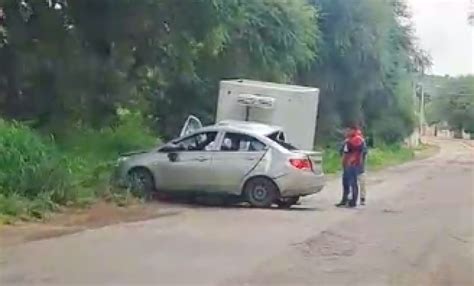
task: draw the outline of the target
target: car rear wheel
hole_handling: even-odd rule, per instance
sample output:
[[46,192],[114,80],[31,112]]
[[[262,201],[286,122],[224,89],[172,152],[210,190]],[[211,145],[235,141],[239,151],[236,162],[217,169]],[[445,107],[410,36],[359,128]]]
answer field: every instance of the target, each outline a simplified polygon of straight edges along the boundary
[[270,179],[259,177],[249,180],[245,186],[245,190],[244,190],[247,201],[254,207],[269,207],[277,200],[278,196],[278,189],[274,183]]
[[151,173],[147,169],[143,168],[135,168],[130,171],[128,175],[128,182],[130,191],[135,195],[147,199],[151,199],[154,192],[156,192],[155,188],[154,179]]
[[297,204],[300,198],[298,197],[292,197],[288,198],[280,198],[277,203],[278,207],[283,208],[289,208],[294,205]]

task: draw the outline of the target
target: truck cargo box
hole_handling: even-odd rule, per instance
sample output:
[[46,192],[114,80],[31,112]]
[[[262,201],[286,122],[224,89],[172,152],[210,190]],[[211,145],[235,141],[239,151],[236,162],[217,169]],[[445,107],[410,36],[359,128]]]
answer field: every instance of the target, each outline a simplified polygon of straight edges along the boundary
[[220,86],[216,118],[217,122],[224,120],[234,120],[253,121],[282,127],[285,131],[287,136],[287,141],[299,148],[312,151],[314,144],[319,98],[319,89],[311,87],[307,87],[238,79],[240,80],[229,80],[221,81]]

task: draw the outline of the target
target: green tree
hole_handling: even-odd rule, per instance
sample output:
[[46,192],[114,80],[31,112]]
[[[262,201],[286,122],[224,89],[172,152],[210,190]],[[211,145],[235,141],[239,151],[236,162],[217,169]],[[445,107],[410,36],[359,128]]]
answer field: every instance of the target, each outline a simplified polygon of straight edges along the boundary
[[358,121],[387,141],[398,141],[413,130],[413,106],[410,83],[414,72],[426,63],[423,55],[414,43],[409,14],[402,0],[198,0],[0,0],[3,15],[0,24],[0,111],[2,116],[31,121],[35,126],[57,134],[75,125],[96,128],[117,124],[116,109],[122,107],[139,110],[154,122],[155,130],[166,137],[173,136],[187,115],[192,112],[208,122],[213,121],[219,79],[236,77],[311,85],[321,88],[320,116],[318,127],[318,139],[333,140],[339,135],[336,130],[349,122]]
[[352,122],[360,122],[370,133],[375,133],[387,141],[397,141],[412,132],[414,123],[412,93],[410,88],[412,73],[421,63],[426,64],[426,60],[414,43],[412,28],[410,24],[410,16],[404,1],[374,0],[351,1],[337,0],[315,0],[314,4],[321,13],[320,26],[324,41],[320,50],[320,60],[314,63],[309,73],[304,71],[300,73],[299,82],[321,88],[320,113],[318,127],[318,137],[320,142],[340,137],[337,129]]
[[52,130],[62,130],[73,124],[89,125],[96,128],[113,123],[117,106],[125,106],[143,110],[157,120],[159,130],[171,136],[188,112],[196,113],[210,120],[213,115],[218,80],[223,77],[247,77],[279,81],[289,81],[297,68],[309,64],[316,56],[319,32],[314,23],[317,18],[316,11],[303,0],[256,0],[252,1],[232,0],[187,0],[183,1],[163,0],[136,1],[126,0],[24,0],[2,0],[0,7],[5,10],[6,22],[7,44],[0,48],[0,63],[4,68],[0,73],[2,88],[0,107],[4,116],[34,121],[35,125]]
[[471,133],[474,133],[474,76],[460,76],[462,77],[451,78],[438,87],[437,96],[427,107],[428,119],[430,123],[435,123],[444,122],[448,123],[451,128],[458,131],[465,130]]

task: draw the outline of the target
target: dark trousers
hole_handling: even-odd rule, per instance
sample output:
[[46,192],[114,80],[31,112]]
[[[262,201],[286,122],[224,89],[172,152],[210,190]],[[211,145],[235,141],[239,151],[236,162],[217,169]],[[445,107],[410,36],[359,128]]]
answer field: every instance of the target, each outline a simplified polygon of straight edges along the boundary
[[351,204],[355,205],[357,202],[359,190],[358,186],[358,182],[357,178],[358,174],[358,168],[353,166],[349,166],[344,168],[342,182],[343,180],[343,195],[342,202],[346,203],[348,200],[349,193],[352,192],[352,197],[350,203]]

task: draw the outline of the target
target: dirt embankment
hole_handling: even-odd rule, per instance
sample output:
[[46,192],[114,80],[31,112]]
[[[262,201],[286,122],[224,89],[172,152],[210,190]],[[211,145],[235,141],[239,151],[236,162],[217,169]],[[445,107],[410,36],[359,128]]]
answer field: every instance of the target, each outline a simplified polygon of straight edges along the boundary
[[67,210],[62,213],[52,215],[49,219],[41,222],[17,222],[11,225],[0,225],[0,245],[7,246],[23,243],[29,241],[44,239],[73,233],[89,229],[99,228],[105,226],[119,223],[139,221],[151,219],[163,216],[175,215],[178,212],[161,208],[157,203],[131,205],[127,207],[119,207],[110,203],[100,202],[86,209],[71,209]]

